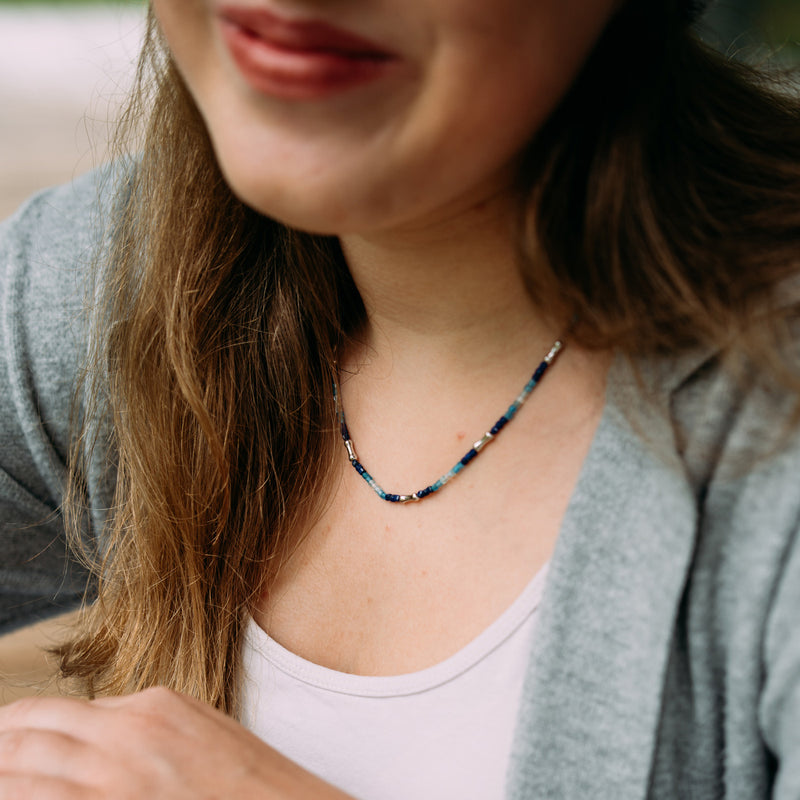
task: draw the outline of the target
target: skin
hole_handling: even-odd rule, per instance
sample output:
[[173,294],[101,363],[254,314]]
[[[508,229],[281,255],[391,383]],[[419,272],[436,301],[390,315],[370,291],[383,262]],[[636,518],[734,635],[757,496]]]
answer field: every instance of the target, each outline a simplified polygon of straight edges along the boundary
[[139,800],[148,796],[171,800],[207,800],[229,798],[251,800],[293,798],[325,798],[329,800],[346,800],[347,796],[300,769],[223,714],[195,700],[159,687],[132,696],[86,701],[59,699],[26,699],[0,710],[0,796],[6,800]]
[[[156,0],[156,11],[183,75],[207,123],[219,162],[233,190],[254,207],[299,228],[337,234],[370,316],[359,346],[342,355],[342,399],[363,459],[386,488],[411,489],[446,470],[517,392],[562,329],[542,317],[518,275],[511,223],[514,209],[509,187],[519,153],[564,93],[614,10],[617,0],[274,0],[272,7],[287,16],[320,18],[377,41],[398,55],[396,67],[384,81],[316,102],[278,101],[253,92],[234,68],[215,27],[214,7],[201,0]],[[306,532],[301,546],[256,615],[257,621],[282,645],[327,667],[363,674],[391,674],[423,668],[451,655],[494,620],[550,556],[566,506],[601,413],[607,358],[569,348],[508,432],[442,494],[411,507],[389,507],[372,497],[342,456],[340,477],[325,513]],[[228,718],[188,698],[158,688],[129,697],[85,702],[64,699],[26,700],[0,710],[0,800],[35,797],[44,800],[231,798],[345,798],[343,794],[291,763]]]
[[[364,36],[397,55],[396,67],[387,78],[362,88],[309,103],[279,101],[258,94],[242,79],[220,36],[215,14],[223,0],[155,0],[154,7],[183,75],[207,123],[220,164],[233,190],[254,207],[295,227],[336,234],[382,230],[399,225],[445,218],[506,191],[518,153],[561,98],[619,0],[448,0],[404,2],[400,0],[310,0],[264,4],[291,18],[323,20]],[[236,0],[242,6],[259,0]]]

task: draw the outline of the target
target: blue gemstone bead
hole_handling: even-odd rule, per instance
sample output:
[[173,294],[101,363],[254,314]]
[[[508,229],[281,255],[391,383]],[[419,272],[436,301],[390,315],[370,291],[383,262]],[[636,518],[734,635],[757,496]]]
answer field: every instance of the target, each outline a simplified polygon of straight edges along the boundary
[[497,421],[490,431],[492,435],[496,435],[509,421],[507,417],[504,416],[497,420]]
[[[375,481],[360,462],[354,458],[354,447],[345,418],[344,409],[340,406],[338,386],[334,380],[333,391],[341,434],[354,468],[377,494],[383,499],[395,503],[401,502],[402,495],[385,492]],[[550,354],[550,363],[546,360],[541,362],[521,392],[509,407],[504,415],[499,418],[488,432],[491,436],[495,436],[510,422],[548,368],[553,363],[562,343],[557,342]],[[432,484],[414,493],[418,500],[436,492],[457,475],[478,455],[479,450],[473,447],[445,474]]]
[[465,466],[478,455],[477,451],[472,447],[462,458],[460,463]]

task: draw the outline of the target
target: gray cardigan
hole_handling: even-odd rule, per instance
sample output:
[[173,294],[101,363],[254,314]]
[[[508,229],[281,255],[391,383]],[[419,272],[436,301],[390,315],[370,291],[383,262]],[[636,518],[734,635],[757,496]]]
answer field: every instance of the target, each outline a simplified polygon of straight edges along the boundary
[[[787,399],[754,383],[740,390],[722,373],[713,354],[698,354],[643,366],[645,387],[636,382],[621,359],[612,369],[605,411],[569,506],[551,564],[521,710],[509,778],[509,798],[680,799],[800,799],[800,629],[795,616],[800,610],[800,490],[800,436],[781,429]],[[83,352],[82,310],[86,269],[97,240],[98,193],[93,176],[38,196],[0,229],[0,269],[3,390],[0,394],[0,629],[10,629],[77,603],[87,576],[68,558],[58,511],[68,452],[67,423],[74,378]],[[92,483],[91,498],[100,519],[107,492]]]

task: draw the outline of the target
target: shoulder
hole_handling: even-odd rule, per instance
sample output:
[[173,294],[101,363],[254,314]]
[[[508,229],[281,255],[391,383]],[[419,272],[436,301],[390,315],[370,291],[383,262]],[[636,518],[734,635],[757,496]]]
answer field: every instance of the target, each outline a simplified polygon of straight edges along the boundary
[[[671,393],[670,406],[679,454],[696,498],[695,543],[677,621],[674,661],[687,661],[696,699],[708,713],[699,727],[714,725],[727,741],[726,768],[733,785],[742,784],[746,770],[753,775],[752,743],[764,741],[779,763],[778,796],[795,796],[800,784],[800,731],[796,715],[800,707],[800,630],[795,622],[800,608],[800,428],[794,422],[798,401],[795,393],[776,384],[755,367],[731,371],[717,354],[696,363]],[[671,705],[665,716],[681,714]],[[800,350],[797,337],[793,343],[795,356]],[[686,690],[675,687],[675,693],[683,698]],[[684,738],[698,735],[684,730]]]
[[[733,367],[717,353],[698,359],[673,388],[669,397],[669,408],[678,454],[695,499],[695,548],[686,585],[686,636],[702,637],[702,647],[695,642],[695,655],[711,664],[722,658],[728,671],[756,684],[771,667],[777,647],[769,647],[775,619],[796,615],[798,596],[781,587],[800,585],[800,427],[797,423],[798,395],[745,361]],[[800,336],[795,336],[788,346],[785,365],[794,370],[800,362]],[[800,636],[780,636],[780,646],[800,661]]]
[[122,170],[109,167],[93,171],[65,185],[47,189],[33,196],[12,216],[0,224],[0,277],[3,281],[4,295],[29,288],[24,298],[34,304],[43,304],[56,293],[63,297],[65,291],[78,285],[82,287],[110,219],[113,200],[123,178]]
[[0,285],[2,289],[4,319],[7,331],[11,320],[20,325],[24,324],[28,331],[38,331],[31,340],[48,339],[48,344],[58,349],[64,339],[63,323],[68,322],[69,313],[83,306],[93,264],[110,218],[111,199],[117,179],[113,170],[105,169],[92,172],[66,185],[45,190],[34,196],[11,217],[0,224]]
[[3,350],[0,357],[5,362],[6,402],[13,402],[13,415],[24,428],[33,424],[30,414],[41,416],[61,457],[66,453],[66,425],[74,379],[85,348],[85,325],[84,312],[91,289],[92,266],[102,239],[105,222],[104,195],[112,176],[106,171],[96,171],[67,185],[44,191],[33,197],[13,216],[0,225],[0,284]]
[[[64,539],[60,508],[68,466],[74,399],[88,344],[87,311],[91,304],[93,265],[103,241],[113,176],[97,171],[70,184],[39,193],[0,226],[0,540],[2,567],[0,578],[0,629],[57,611],[60,603],[75,603],[86,583],[86,575],[71,562]],[[108,501],[91,494],[99,507]]]
[[[664,504],[674,526],[683,525],[692,533],[691,553],[684,577],[686,612],[691,614],[695,631],[718,637],[721,653],[734,641],[742,644],[748,635],[753,676],[761,665],[759,643],[776,598],[787,561],[800,546],[800,427],[794,421],[800,397],[744,361],[732,367],[730,358],[709,350],[673,358],[652,359],[642,365],[643,388],[627,373],[616,376],[622,386],[609,388],[615,403],[657,466],[652,472],[662,478],[659,494],[671,493]],[[626,486],[630,497],[639,491],[637,482],[645,479],[639,475]],[[800,337],[791,346],[800,354]],[[789,351],[787,365],[794,358]]]
[[103,185],[109,180],[110,174],[107,170],[95,170],[67,184],[47,189],[36,194],[20,207],[18,211],[0,225],[0,244],[6,257],[10,255],[23,259],[33,251],[53,256],[70,257],[84,250],[90,244],[92,220],[97,218],[97,211]]
[[[796,475],[785,474],[781,465],[800,457],[800,357],[800,325],[793,325],[779,359],[787,377],[793,374],[794,388],[772,376],[769,371],[740,353],[723,353],[713,350],[697,350],[678,355],[648,358],[619,365],[612,377],[616,385],[609,387],[610,400],[657,453],[662,454],[684,472],[699,503],[714,486],[770,482],[780,488],[789,488]],[[661,429],[661,436],[651,441],[651,431]],[[792,498],[800,502],[800,492],[789,492]]]
[[[737,550],[734,543],[739,541],[743,552],[751,548],[780,561],[780,554],[796,540],[800,510],[800,394],[742,356],[708,352],[673,360],[664,374],[669,374],[665,408],[673,435],[675,451],[696,500],[699,532],[707,537],[714,530],[727,557]],[[781,356],[784,368],[800,377],[800,328],[796,325]],[[743,571],[756,566],[745,559],[734,563]]]

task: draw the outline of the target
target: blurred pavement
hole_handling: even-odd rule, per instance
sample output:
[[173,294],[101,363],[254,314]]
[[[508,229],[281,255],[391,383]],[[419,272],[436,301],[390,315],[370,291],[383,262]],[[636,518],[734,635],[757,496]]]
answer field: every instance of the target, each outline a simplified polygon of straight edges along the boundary
[[0,6],[0,219],[9,215],[27,197],[40,188],[64,182],[102,162],[114,120],[130,86],[144,29],[145,7],[137,5],[72,7],[36,6]]

